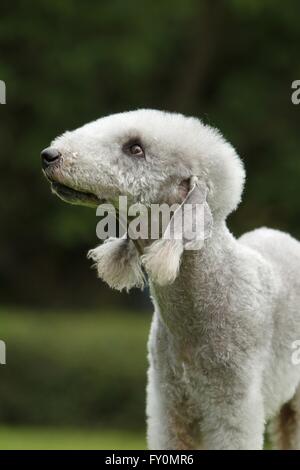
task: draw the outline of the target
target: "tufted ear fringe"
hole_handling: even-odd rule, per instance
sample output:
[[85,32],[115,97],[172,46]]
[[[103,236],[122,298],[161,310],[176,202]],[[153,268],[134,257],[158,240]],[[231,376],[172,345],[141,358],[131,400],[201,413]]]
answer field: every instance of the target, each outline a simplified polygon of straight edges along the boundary
[[175,280],[178,274],[180,266],[181,258],[184,249],[182,240],[175,240],[159,239],[150,246],[145,249],[145,253],[141,258],[146,271],[154,282],[160,285],[172,284]]
[[182,256],[184,250],[198,250],[202,248],[205,240],[211,236],[213,224],[212,214],[206,200],[207,194],[207,187],[203,182],[199,182],[197,177],[191,177],[191,188],[185,200],[175,212],[162,238],[156,241],[146,248],[144,255],[140,256],[132,240],[128,238],[109,238],[102,244],[88,253],[88,257],[94,261],[99,275],[109,286],[120,291],[124,289],[128,291],[133,287],[143,288],[145,284],[145,278],[142,268],[142,264],[151,280],[160,285],[172,284],[178,275]]
[[134,244],[130,239],[124,238],[109,238],[101,245],[89,251],[88,257],[94,261],[99,277],[105,281],[109,286],[120,291],[124,289],[128,292],[132,287],[144,288],[145,282],[145,277],[141,265],[139,255]]
[[199,182],[197,177],[191,177],[191,183],[192,187],[181,205],[175,212],[162,238],[145,249],[145,253],[141,258],[149,277],[155,282],[160,285],[165,285],[172,284],[175,280],[179,272],[183,250],[198,250],[202,248],[205,240],[211,236],[213,223],[212,214],[206,201],[207,193],[207,188],[205,184]]

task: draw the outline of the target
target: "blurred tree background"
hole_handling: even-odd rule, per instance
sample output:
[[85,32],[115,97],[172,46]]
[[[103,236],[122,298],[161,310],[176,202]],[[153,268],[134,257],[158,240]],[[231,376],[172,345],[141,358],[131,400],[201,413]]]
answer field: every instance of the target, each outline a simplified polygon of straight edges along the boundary
[[[243,203],[237,213],[230,217],[230,226],[236,235],[264,224],[288,231],[300,239],[300,160],[299,107],[291,103],[291,83],[300,77],[299,47],[300,43],[300,3],[294,0],[283,3],[278,0],[163,0],[156,2],[149,0],[82,0],[18,0],[13,3],[2,0],[0,8],[0,77],[7,85],[7,104],[0,106],[0,189],[1,193],[0,296],[5,321],[0,337],[6,332],[16,349],[7,341],[16,357],[0,371],[5,383],[0,396],[0,417],[3,422],[49,423],[53,424],[108,423],[114,414],[112,402],[107,405],[111,413],[105,413],[99,404],[116,387],[125,387],[114,395],[116,404],[123,400],[116,423],[130,421],[134,401],[139,409],[132,421],[143,427],[143,411],[144,363],[134,388],[125,377],[116,384],[118,360],[109,362],[112,369],[106,376],[105,393],[97,365],[100,361],[94,354],[93,386],[89,386],[90,398],[75,406],[65,404],[62,390],[66,386],[63,370],[69,371],[70,387],[80,392],[90,382],[80,382],[80,375],[91,362],[92,348],[75,375],[65,357],[65,368],[56,369],[64,349],[60,344],[57,356],[51,356],[48,348],[47,365],[51,379],[43,371],[43,361],[36,363],[35,347],[54,342],[53,331],[45,340],[44,322],[49,314],[38,317],[31,312],[67,309],[74,313],[63,313],[64,325],[56,324],[66,333],[78,308],[118,311],[123,322],[127,311],[151,310],[146,293],[120,294],[112,291],[97,279],[85,257],[87,250],[97,244],[95,212],[84,208],[67,206],[52,195],[41,171],[39,153],[58,134],[110,113],[142,107],[158,108],[194,115],[219,128],[232,143],[244,160],[248,177]],[[25,376],[19,373],[24,356],[33,369]],[[40,397],[56,392],[52,408],[47,408],[48,399]],[[93,333],[94,341],[85,341],[85,348],[100,347]],[[30,396],[34,388],[40,395],[27,403],[23,395]],[[71,328],[73,345],[77,344],[78,331]],[[20,322],[24,327],[21,337],[13,325]],[[33,413],[34,400],[45,412]],[[37,370],[43,377],[41,386],[35,375]],[[20,313],[8,315],[9,305]],[[35,333],[26,330],[26,317]],[[129,314],[128,331],[132,332],[132,318]],[[141,344],[140,354],[144,357],[146,352]],[[150,316],[144,315],[147,328]],[[93,329],[89,314],[87,324]],[[96,321],[101,331],[100,315]],[[108,349],[102,353],[109,358]]]

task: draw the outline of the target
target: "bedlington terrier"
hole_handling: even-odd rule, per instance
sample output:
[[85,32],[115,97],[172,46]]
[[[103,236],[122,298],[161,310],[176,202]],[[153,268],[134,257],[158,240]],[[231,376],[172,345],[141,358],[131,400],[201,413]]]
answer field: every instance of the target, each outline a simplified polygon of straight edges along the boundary
[[202,249],[186,250],[183,241],[159,239],[155,240],[110,239],[89,253],[95,262],[100,275],[112,288],[128,290],[134,286],[143,287],[147,273],[155,310],[148,344],[149,360],[147,399],[148,443],[150,449],[263,449],[265,423],[270,422],[272,440],[275,448],[300,449],[300,366],[293,359],[294,348],[300,338],[300,243],[287,234],[276,230],[259,228],[236,239],[227,228],[226,219],[240,202],[245,176],[243,164],[234,149],[217,130],[196,119],[173,113],[144,109],[107,116],[58,137],[42,153],[43,168],[54,192],[67,202],[95,207],[104,200],[115,204],[119,195],[126,195],[130,201],[146,204],[185,204],[192,195],[206,206],[206,219],[212,221],[210,236],[204,237]]

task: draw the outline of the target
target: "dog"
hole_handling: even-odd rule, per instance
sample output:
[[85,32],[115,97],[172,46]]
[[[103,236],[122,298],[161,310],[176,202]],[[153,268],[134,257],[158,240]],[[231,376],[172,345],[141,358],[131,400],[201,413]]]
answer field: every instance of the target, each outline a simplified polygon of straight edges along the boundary
[[151,204],[179,204],[181,212],[191,199],[202,205],[204,234],[201,249],[189,249],[186,240],[149,239],[111,238],[88,254],[97,265],[98,273],[111,287],[121,290],[144,286],[146,273],[155,310],[148,344],[149,360],[147,399],[148,446],[152,449],[192,450],[197,449],[263,449],[265,426],[269,421],[274,448],[300,449],[300,368],[292,362],[293,345],[300,337],[300,243],[287,233],[261,227],[236,239],[226,226],[226,218],[240,204],[245,178],[244,165],[234,149],[217,130],[195,118],[161,111],[142,109],[105,117],[59,136],[42,153],[43,171],[50,182],[53,192],[66,202],[96,207],[103,202],[115,205],[119,196],[127,196],[132,203]]

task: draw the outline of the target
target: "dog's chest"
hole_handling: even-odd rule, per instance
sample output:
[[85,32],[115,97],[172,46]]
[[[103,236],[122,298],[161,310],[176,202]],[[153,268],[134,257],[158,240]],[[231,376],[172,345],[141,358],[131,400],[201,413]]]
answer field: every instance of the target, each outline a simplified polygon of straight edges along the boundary
[[226,322],[222,318],[210,320],[208,318],[203,319],[203,312],[195,308],[195,319],[191,322],[191,311],[188,312],[182,309],[177,304],[177,310],[173,314],[181,316],[182,319],[180,327],[177,322],[175,327],[173,323],[166,324],[163,319],[166,313],[161,313],[158,308],[154,317],[150,335],[149,346],[150,357],[153,365],[156,369],[167,375],[171,375],[179,382],[186,385],[190,388],[195,382],[195,387],[199,388],[199,380],[206,384],[206,379],[214,370],[221,369],[230,369],[232,365],[235,347],[233,334],[231,325]]

